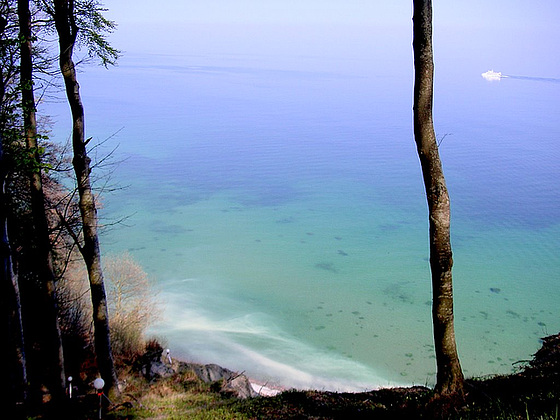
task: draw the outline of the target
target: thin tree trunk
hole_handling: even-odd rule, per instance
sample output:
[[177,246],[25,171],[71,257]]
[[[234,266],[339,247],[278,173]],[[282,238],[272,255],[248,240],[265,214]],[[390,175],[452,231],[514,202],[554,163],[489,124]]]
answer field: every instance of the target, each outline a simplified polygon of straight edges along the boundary
[[36,260],[35,270],[39,280],[41,309],[36,313],[37,321],[41,325],[40,334],[41,361],[37,364],[44,369],[44,383],[53,397],[59,400],[65,395],[65,382],[64,361],[61,334],[58,319],[58,305],[56,293],[56,281],[54,273],[48,222],[46,212],[42,183],[40,163],[41,158],[37,140],[36,111],[33,85],[32,42],[31,19],[29,0],[18,0],[18,12],[20,32],[20,76],[23,118],[26,146],[28,152],[35,163],[29,175],[30,183],[31,209],[34,227],[34,253]]
[[117,384],[117,378],[115,370],[110,339],[108,311],[101,262],[101,258],[97,230],[97,213],[90,181],[90,159],[87,155],[84,127],[84,109],[81,100],[74,62],[72,56],[78,30],[74,18],[74,0],[55,0],[55,23],[59,37],[60,51],[59,65],[64,79],[68,101],[71,109],[73,124],[72,141],[74,154],[73,163],[76,176],[79,196],[79,205],[83,227],[83,238],[84,244],[80,248],[87,267],[90,285],[93,310],[95,348],[98,366],[101,375],[105,382],[105,387],[107,391],[114,389]]
[[27,398],[27,371],[21,308],[18,280],[13,270],[11,249],[8,235],[5,190],[5,184],[6,174],[4,170],[2,139],[2,133],[0,132],[0,225],[1,233],[0,250],[2,265],[0,274],[1,280],[0,305],[3,311],[2,336],[6,338],[6,345],[9,356],[7,360],[8,375],[2,382],[2,393],[10,403],[24,403]]
[[415,72],[414,97],[414,134],[422,169],[429,211],[430,249],[430,263],[432,279],[433,299],[432,311],[437,370],[436,392],[441,395],[463,394],[463,375],[456,347],[454,328],[452,279],[452,267],[453,263],[450,236],[450,202],[441,163],[433,125],[432,111],[433,105],[433,75],[434,71],[432,41],[432,0],[414,0],[414,39],[413,43]]
[[[7,377],[2,381],[1,392],[10,403],[10,406],[26,402],[27,396],[27,373],[20,299],[18,280],[13,270],[13,263],[11,249],[8,235],[5,185],[7,174],[4,160],[3,137],[4,126],[0,126],[0,256],[1,260],[0,277],[0,305],[3,311],[2,320],[2,337],[5,337],[8,356],[7,361]],[[4,75],[0,73],[0,122],[4,122],[4,104],[5,84]],[[7,22],[2,15],[0,21],[0,42],[4,43],[4,32]]]

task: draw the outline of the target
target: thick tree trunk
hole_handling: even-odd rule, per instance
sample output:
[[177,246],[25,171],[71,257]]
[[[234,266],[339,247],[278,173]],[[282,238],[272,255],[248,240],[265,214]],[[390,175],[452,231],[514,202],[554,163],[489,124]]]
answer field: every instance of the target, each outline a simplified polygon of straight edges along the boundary
[[450,236],[450,202],[441,163],[433,125],[432,111],[433,105],[433,77],[432,22],[432,0],[414,0],[414,39],[413,43],[415,72],[414,97],[414,134],[422,169],[429,211],[430,249],[430,263],[432,279],[433,299],[432,311],[437,367],[436,393],[443,395],[462,394],[464,379],[456,348],[454,328],[452,279],[452,267],[453,263]]
[[20,76],[24,130],[27,150],[35,163],[29,174],[29,179],[31,202],[31,209],[34,227],[34,247],[33,251],[35,263],[34,270],[38,279],[41,308],[34,308],[35,321],[42,326],[36,330],[41,334],[38,338],[41,351],[40,358],[35,364],[37,369],[42,371],[42,386],[46,386],[53,397],[59,400],[65,395],[65,382],[64,361],[61,334],[58,319],[58,304],[56,294],[56,281],[54,273],[48,223],[42,184],[40,162],[40,156],[37,138],[36,112],[33,85],[33,81],[31,16],[29,6],[29,0],[18,0],[18,12],[20,32]]
[[79,196],[79,205],[83,227],[83,238],[84,244],[80,247],[88,272],[93,310],[95,348],[98,366],[101,375],[105,382],[107,391],[114,389],[117,384],[117,378],[113,358],[110,339],[108,311],[101,262],[101,258],[97,230],[97,215],[95,201],[90,182],[90,159],[87,155],[84,127],[84,110],[80,95],[75,66],[72,57],[78,29],[74,20],[74,5],[73,0],[55,0],[55,23],[59,37],[60,51],[59,65],[64,79],[68,101],[71,109],[73,124],[72,140],[74,156],[73,163],[76,176]]

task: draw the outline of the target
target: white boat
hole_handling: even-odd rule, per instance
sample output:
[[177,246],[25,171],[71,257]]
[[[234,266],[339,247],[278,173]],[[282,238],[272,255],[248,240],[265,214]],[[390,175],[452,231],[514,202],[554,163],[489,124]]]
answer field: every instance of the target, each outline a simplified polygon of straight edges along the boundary
[[496,72],[492,70],[490,70],[482,74],[482,77],[488,80],[499,80],[504,77],[508,77],[507,76],[503,76],[501,72]]

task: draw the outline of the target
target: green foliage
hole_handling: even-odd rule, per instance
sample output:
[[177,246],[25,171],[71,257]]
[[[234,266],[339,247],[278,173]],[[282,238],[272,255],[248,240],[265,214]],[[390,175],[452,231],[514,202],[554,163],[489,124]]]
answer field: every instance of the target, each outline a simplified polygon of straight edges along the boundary
[[[48,172],[52,168],[51,164],[43,162],[43,158],[46,154],[46,150],[45,146],[40,146],[32,148],[27,148],[22,145],[22,136],[16,130],[6,130],[3,134],[4,141],[3,145],[5,154],[6,164],[10,171],[25,174],[38,173],[42,171]],[[46,139],[49,137],[43,136],[36,136],[40,139]]]
[[[75,32],[76,42],[77,48],[85,48],[90,58],[99,59],[102,65],[106,67],[115,64],[120,55],[120,51],[110,45],[107,36],[116,30],[117,25],[115,22],[108,19],[102,14],[107,11],[99,0],[74,0],[72,3],[74,8],[71,26],[76,25],[72,28]],[[45,13],[53,19],[55,14],[52,1],[44,0],[38,0],[37,4],[40,10]],[[47,24],[46,30],[57,34],[52,21]]]
[[75,0],[75,10],[76,24],[78,28],[78,43],[86,47],[90,56],[99,58],[103,66],[113,65],[120,55],[120,51],[112,47],[109,43],[106,36],[111,33],[116,29],[116,23],[104,17],[103,12],[107,11],[98,0]]
[[37,36],[26,37],[21,34],[18,34],[18,44],[21,45],[22,45],[28,42],[35,42],[39,39],[38,38]]

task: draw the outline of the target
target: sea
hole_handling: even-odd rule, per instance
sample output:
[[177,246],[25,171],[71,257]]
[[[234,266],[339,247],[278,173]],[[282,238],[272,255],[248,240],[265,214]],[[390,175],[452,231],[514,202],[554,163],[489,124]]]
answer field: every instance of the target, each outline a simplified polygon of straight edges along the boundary
[[[195,362],[219,364],[266,384],[286,388],[356,391],[396,385],[434,385],[436,369],[432,331],[427,204],[413,135],[412,116],[413,65],[409,41],[398,50],[369,57],[362,55],[229,52],[125,53],[116,68],[85,66],[78,75],[86,113],[87,136],[92,138],[90,153],[94,162],[103,255],[130,253],[149,275],[162,313],[147,333],[160,339],[175,357]],[[455,328],[459,355],[466,377],[514,372],[538,350],[541,338],[560,331],[560,78],[559,72],[516,73],[516,68],[493,68],[508,76],[491,82],[480,76],[493,64],[487,60],[439,60],[436,53],[434,122],[451,199]],[[71,122],[63,99],[46,104],[53,124],[51,138],[62,143],[69,139]]]

